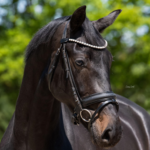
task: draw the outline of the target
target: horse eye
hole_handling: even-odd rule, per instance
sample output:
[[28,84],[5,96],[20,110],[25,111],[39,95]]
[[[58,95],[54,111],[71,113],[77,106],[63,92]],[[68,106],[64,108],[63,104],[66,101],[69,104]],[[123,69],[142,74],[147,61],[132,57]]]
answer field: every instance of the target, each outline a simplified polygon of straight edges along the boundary
[[84,66],[84,62],[81,60],[76,60],[76,64],[79,66]]

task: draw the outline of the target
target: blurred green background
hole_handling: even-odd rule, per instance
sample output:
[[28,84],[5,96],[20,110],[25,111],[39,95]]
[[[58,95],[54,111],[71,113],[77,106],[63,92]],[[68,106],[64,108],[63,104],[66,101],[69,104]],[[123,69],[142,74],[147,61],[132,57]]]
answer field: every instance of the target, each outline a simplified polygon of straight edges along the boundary
[[0,139],[1,139],[13,114],[15,109],[15,105],[19,91],[23,74],[24,66],[24,55],[25,49],[34,34],[42,27],[52,20],[64,16],[71,15],[74,11],[74,10],[83,5],[87,5],[87,17],[91,20],[96,20],[105,16],[115,9],[122,9],[122,12],[112,26],[105,30],[102,35],[109,43],[109,49],[114,57],[111,70],[111,82],[113,91],[130,99],[143,107],[150,113],[150,42],[150,0],[85,0],[17,0],[0,0]]

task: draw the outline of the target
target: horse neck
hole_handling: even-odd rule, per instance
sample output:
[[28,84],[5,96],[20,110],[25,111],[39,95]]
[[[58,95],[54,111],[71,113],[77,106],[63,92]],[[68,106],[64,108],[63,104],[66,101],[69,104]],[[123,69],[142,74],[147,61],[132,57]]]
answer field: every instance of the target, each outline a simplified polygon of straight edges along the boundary
[[22,84],[17,102],[15,114],[15,119],[13,131],[13,145],[16,145],[16,149],[20,148],[24,150],[25,149],[34,149],[38,150],[45,149],[45,147],[48,143],[47,139],[51,140],[49,139],[53,138],[49,135],[52,135],[56,128],[58,124],[60,112],[60,102],[57,101],[52,95],[48,88],[47,81],[46,77],[44,77],[39,85],[38,85],[40,77],[43,71],[43,70],[47,64],[49,56],[47,51],[45,51],[44,49],[45,54],[44,55],[44,59],[40,59],[38,58],[39,52],[41,57],[41,50],[39,50],[37,54],[37,52],[32,54],[26,64]]

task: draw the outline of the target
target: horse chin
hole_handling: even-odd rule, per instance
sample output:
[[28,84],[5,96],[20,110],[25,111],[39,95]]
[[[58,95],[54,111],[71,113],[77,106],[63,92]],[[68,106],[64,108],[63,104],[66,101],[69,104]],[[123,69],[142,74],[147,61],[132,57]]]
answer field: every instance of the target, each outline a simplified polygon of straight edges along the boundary
[[98,128],[94,125],[92,125],[91,129],[90,133],[91,132],[92,143],[100,148],[105,149],[109,149],[113,147],[120,141],[122,134],[122,127],[121,127],[117,129],[116,128],[117,134],[118,135],[116,135],[111,139],[106,140],[102,139],[103,133],[100,132]]
[[92,143],[100,148],[105,149],[109,149],[115,146],[117,143],[115,145],[111,145],[106,143],[104,143],[97,139],[93,138],[92,139]]

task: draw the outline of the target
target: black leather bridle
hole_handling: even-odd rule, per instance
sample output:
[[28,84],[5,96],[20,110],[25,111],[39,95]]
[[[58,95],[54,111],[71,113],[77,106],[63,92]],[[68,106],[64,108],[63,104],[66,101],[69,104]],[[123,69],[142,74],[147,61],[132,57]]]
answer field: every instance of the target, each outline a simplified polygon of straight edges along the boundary
[[[55,54],[54,58],[51,64],[48,74],[49,89],[51,92],[51,84],[55,68],[57,67],[60,51],[62,51],[62,56],[64,61],[66,74],[66,78],[69,78],[74,99],[76,104],[72,118],[72,122],[75,124],[79,125],[80,121],[80,117],[83,121],[88,122],[88,128],[90,129],[94,120],[96,114],[100,112],[106,105],[111,104],[115,104],[118,112],[119,108],[119,106],[116,100],[116,95],[111,91],[110,91],[103,93],[99,93],[93,94],[85,98],[81,98],[79,93],[73,76],[72,71],[69,60],[66,48],[66,43],[71,39],[67,38],[66,39],[67,31],[67,24],[65,27],[62,38],[60,42],[61,43],[60,47]],[[96,103],[101,103],[101,104],[96,110],[93,115],[91,113],[86,107]],[[89,114],[89,118],[88,120],[83,117],[83,113],[84,111]]]

